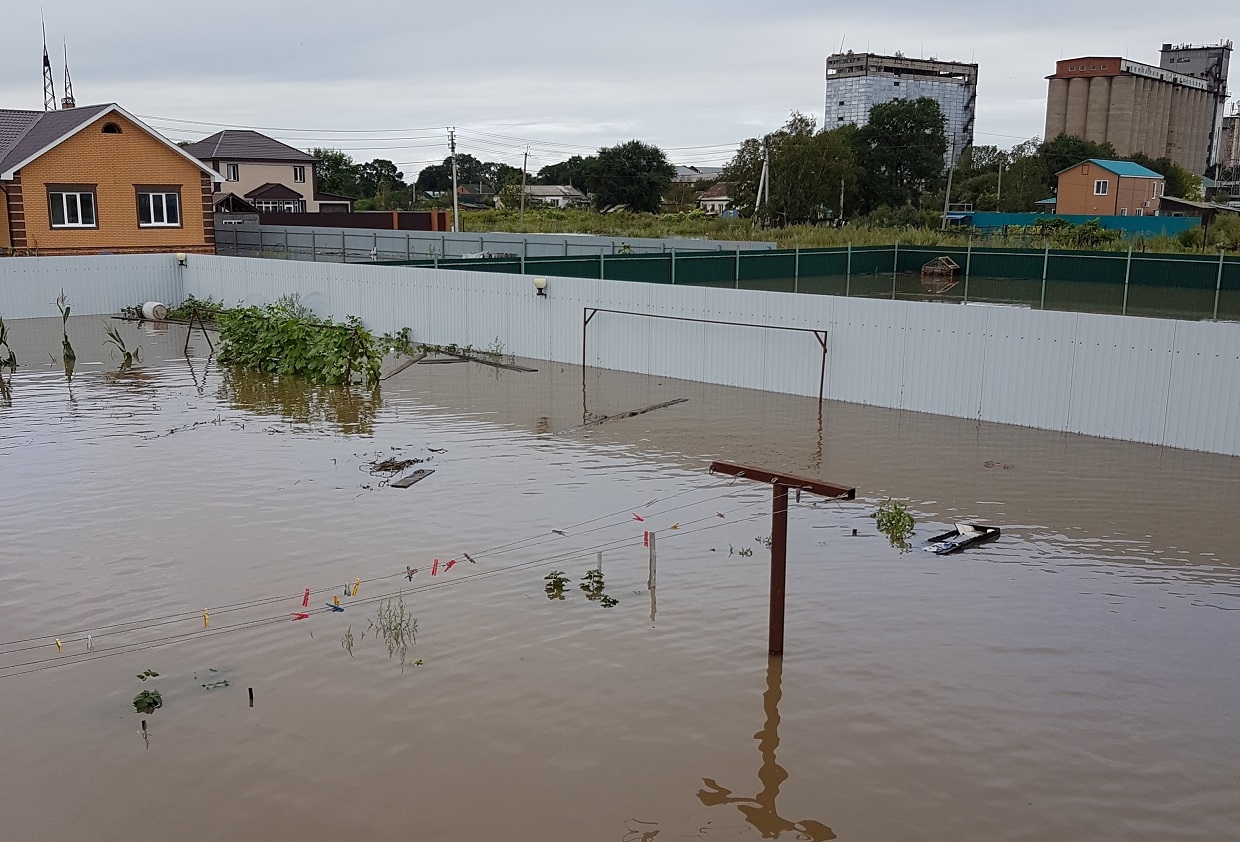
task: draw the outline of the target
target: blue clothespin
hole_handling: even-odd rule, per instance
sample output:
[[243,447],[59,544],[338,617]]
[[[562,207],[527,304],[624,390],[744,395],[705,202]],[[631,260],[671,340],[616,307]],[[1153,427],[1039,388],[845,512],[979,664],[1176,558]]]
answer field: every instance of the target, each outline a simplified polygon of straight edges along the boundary
[[344,607],[338,605],[334,605],[330,603],[325,603],[325,606],[329,609],[335,612],[344,612]]
[[408,580],[412,581],[413,576],[418,573],[418,569],[409,567],[407,565],[406,569],[405,574]]

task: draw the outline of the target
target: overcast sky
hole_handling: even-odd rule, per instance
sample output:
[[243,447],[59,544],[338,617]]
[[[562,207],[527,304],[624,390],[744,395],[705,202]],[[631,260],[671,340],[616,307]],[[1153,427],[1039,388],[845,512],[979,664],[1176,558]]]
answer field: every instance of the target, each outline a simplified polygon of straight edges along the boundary
[[[1048,0],[1038,4],[897,2],[835,3],[824,0],[564,2],[517,3],[482,0],[416,4],[388,1],[255,0],[249,3],[186,4],[137,0],[45,0],[43,8],[59,97],[63,83],[62,43],[65,39],[78,103],[117,102],[175,139],[198,139],[223,127],[256,127],[297,147],[339,147],[360,160],[388,157],[410,175],[446,154],[445,126],[457,126],[459,151],[519,165],[526,142],[532,144],[530,169],[633,137],[659,144],[676,164],[724,164],[739,141],[778,127],[793,110],[823,118],[825,56],[841,47],[979,63],[976,143],[1009,146],[1042,132],[1047,76],[1058,58],[1111,54],[1155,64],[1163,42],[1215,43],[1240,37],[1240,1],[1202,0],[1181,7],[1148,0],[1093,4]],[[0,108],[42,108],[39,5],[13,0],[3,14],[4,46],[0,53]],[[1240,90],[1240,68],[1230,87]]]

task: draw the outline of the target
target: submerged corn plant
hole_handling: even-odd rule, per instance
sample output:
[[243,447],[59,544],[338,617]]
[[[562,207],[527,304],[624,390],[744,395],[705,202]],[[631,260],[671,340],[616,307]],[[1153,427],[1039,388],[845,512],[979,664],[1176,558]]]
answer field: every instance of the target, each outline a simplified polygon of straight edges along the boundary
[[7,402],[11,400],[11,395],[8,382],[5,378],[3,372],[6,367],[9,371],[10,379],[17,366],[17,360],[15,354],[8,344],[8,329],[1,315],[0,318],[0,398]]
[[105,333],[108,338],[103,346],[111,345],[122,354],[122,360],[118,372],[123,373],[129,369],[135,361],[140,361],[140,346],[136,346],[132,353],[127,349],[126,344],[115,325],[108,325],[105,329]]
[[876,519],[877,529],[887,537],[891,545],[902,552],[907,552],[910,548],[908,540],[914,534],[915,520],[904,504],[889,498],[880,504],[872,516]]
[[67,322],[71,312],[71,306],[65,293],[62,289],[55,302],[62,318],[62,349],[64,369],[67,380],[71,381],[76,361],[76,355],[67,335]]
[[416,642],[417,621],[408,611],[403,601],[403,594],[399,594],[395,601],[390,598],[378,606],[373,624],[388,649],[389,657],[399,654],[402,673],[407,662],[407,649]]

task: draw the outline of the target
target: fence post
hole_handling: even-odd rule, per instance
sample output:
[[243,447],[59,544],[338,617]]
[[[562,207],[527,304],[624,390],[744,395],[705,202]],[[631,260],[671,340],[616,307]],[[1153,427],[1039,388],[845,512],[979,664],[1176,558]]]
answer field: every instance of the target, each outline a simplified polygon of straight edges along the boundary
[[893,282],[891,298],[894,301],[896,297],[896,291],[898,272],[898,240],[895,241],[893,253]]
[[411,258],[411,236],[407,231],[406,236],[406,259],[408,262]]
[[849,297],[850,293],[851,270],[852,254],[852,246],[850,241],[847,245],[846,283],[845,297]]
[[1046,243],[1044,253],[1044,263],[1042,277],[1040,305],[1040,309],[1045,309],[1045,304],[1046,286],[1048,273],[1049,255],[1049,244]]
[[317,239],[316,232],[312,227],[311,231],[312,239],[312,262],[317,262]]
[[347,235],[346,231],[342,229],[341,234],[341,263],[347,263],[347,245],[346,241]]
[[526,264],[526,253],[525,243],[523,240],[523,248],[520,257],[520,274],[525,275],[526,273],[525,262]]
[[799,292],[799,260],[800,256],[799,251],[799,245],[794,246],[794,293]]
[[1225,250],[1220,248],[1219,265],[1217,274],[1213,313],[1212,320],[1218,321],[1218,311],[1220,298],[1221,286],[1224,270],[1224,264]]
[[675,285],[676,271],[676,252],[674,248],[671,251],[670,274],[670,281],[672,285]]
[[568,239],[564,239],[564,255],[565,257],[569,256],[569,243]]
[[285,258],[286,260],[291,259],[291,254],[289,244],[289,235],[287,227],[283,232],[284,240],[284,246]]
[[735,261],[734,284],[734,289],[739,289],[740,263],[740,246],[738,242],[735,251]]
[[599,280],[605,280],[605,257],[604,252],[600,249],[599,260]]
[[966,257],[964,295],[964,302],[967,303],[968,299],[968,289],[971,272],[972,234],[970,234],[968,239]]
[[1130,244],[1127,254],[1126,260],[1123,299],[1121,314],[1126,315],[1127,306],[1129,291],[1130,274],[1132,261],[1132,245]]

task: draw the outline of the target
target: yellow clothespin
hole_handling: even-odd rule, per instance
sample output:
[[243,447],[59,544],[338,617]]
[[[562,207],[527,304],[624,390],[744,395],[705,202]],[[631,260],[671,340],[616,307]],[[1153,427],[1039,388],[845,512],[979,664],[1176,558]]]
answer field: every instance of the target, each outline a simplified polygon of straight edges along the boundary
[[676,522],[669,528],[672,530],[678,530],[680,526],[680,522]]
[[352,596],[357,596],[360,585],[360,578],[356,578],[355,581],[352,592]]
[[333,605],[338,606],[339,606],[339,596],[337,595],[333,595]]
[[58,653],[62,652],[62,643],[59,638],[55,638],[55,645],[57,649]]
[[204,608],[203,613],[203,625],[204,629],[209,628],[209,619],[208,610]]

